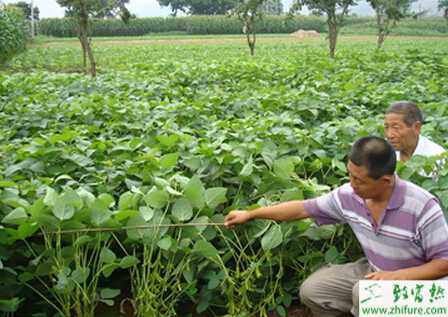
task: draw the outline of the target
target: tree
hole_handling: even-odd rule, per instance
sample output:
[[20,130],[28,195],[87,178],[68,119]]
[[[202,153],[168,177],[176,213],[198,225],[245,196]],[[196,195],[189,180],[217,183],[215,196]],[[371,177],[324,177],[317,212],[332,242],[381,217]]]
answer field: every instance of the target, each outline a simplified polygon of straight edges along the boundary
[[281,0],[266,0],[262,5],[260,10],[263,14],[270,15],[279,15],[283,14],[283,10],[284,10],[283,4]]
[[172,15],[176,16],[179,11],[189,14],[194,15],[215,15],[226,14],[236,7],[237,0],[157,0],[161,6],[167,6],[171,7]]
[[335,54],[336,47],[338,34],[340,30],[344,18],[348,13],[349,7],[356,4],[357,0],[295,0],[291,8],[291,12],[298,11],[302,9],[305,6],[313,12],[320,14],[325,14],[327,18],[327,22],[329,34],[329,45],[330,57],[334,58]]
[[448,23],[448,0],[439,0],[439,10],[441,10],[443,11],[443,15],[447,21]]
[[266,0],[238,0],[238,4],[235,8],[234,13],[244,24],[243,31],[246,35],[247,40],[250,50],[250,54],[253,56],[255,52],[256,36],[255,21],[262,18],[262,14],[260,10],[262,6]]
[[[31,19],[31,5],[28,3],[24,1],[21,1],[14,4],[12,4],[10,5],[19,8],[23,13],[26,20],[30,21]],[[34,10],[33,12],[34,18],[35,20],[39,20],[39,8],[36,6],[34,6]]]
[[399,20],[409,15],[410,7],[415,0],[367,0],[375,11],[376,13],[378,32],[377,46],[380,50],[386,38],[386,37],[390,32],[390,28],[396,24]]
[[89,57],[90,66],[90,70],[92,77],[96,77],[96,63],[90,43],[91,41],[89,37],[89,18],[97,16],[103,12],[111,12],[116,10],[121,12],[121,16],[124,21],[128,21],[130,14],[125,5],[126,1],[118,0],[57,0],[58,4],[66,8],[66,14],[68,13],[73,17],[77,19],[79,24],[78,35],[83,52],[83,65],[86,70],[86,57]]
[[111,7],[110,2],[112,1],[106,0],[99,0],[99,2],[101,2],[104,9],[97,12],[96,13],[94,17],[97,18],[113,18],[118,16],[122,14],[126,14],[130,12],[127,10],[122,10],[124,9],[126,4],[128,4],[130,0],[117,0],[113,1],[115,2]]

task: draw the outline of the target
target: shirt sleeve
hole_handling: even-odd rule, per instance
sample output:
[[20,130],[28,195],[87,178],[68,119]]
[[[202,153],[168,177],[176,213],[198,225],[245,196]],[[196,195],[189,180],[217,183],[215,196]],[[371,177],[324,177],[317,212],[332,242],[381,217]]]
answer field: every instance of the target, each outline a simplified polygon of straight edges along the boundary
[[343,216],[342,211],[337,202],[336,198],[338,194],[338,188],[329,193],[316,198],[307,200],[303,203],[306,210],[319,226],[327,224],[343,223],[347,222]]
[[441,208],[435,199],[431,199],[426,205],[423,210],[422,214],[417,221],[417,228],[420,238],[422,247],[425,253],[426,260],[429,261],[436,259],[443,259],[448,260],[448,226],[445,217]]

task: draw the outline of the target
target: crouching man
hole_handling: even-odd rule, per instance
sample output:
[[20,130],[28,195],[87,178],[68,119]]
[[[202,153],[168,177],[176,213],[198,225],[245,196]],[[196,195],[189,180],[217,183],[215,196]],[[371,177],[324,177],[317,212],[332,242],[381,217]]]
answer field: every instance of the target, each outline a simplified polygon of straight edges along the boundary
[[365,258],[353,263],[324,267],[307,278],[301,286],[300,291],[301,302],[310,308],[315,316],[322,317],[337,316],[348,313],[358,316],[358,283],[360,279],[381,280],[432,280],[448,276],[448,227],[443,213],[436,198],[425,190],[412,183],[402,180],[395,174],[396,156],[394,148],[384,139],[376,137],[365,137],[356,141],[352,147],[347,166],[350,182],[337,188],[331,192],[318,198],[302,201],[292,201],[248,211],[240,210],[231,211],[225,218],[225,226],[230,227],[255,219],[269,219],[277,221],[295,220],[310,217],[319,225],[342,223],[349,224],[363,248]]

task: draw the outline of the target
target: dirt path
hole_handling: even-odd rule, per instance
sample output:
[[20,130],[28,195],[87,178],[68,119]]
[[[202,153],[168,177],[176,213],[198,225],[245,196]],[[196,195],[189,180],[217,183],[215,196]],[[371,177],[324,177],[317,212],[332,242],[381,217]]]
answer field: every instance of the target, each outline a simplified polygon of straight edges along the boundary
[[[93,42],[95,46],[110,46],[133,45],[215,45],[238,44],[245,44],[246,40],[243,36],[239,37],[221,37],[218,35],[214,38],[178,38],[168,39],[164,38],[160,39],[154,38],[131,39],[119,38],[101,38],[97,39],[93,38]],[[322,43],[326,42],[325,34],[317,38],[299,38],[292,36],[261,36],[257,38],[257,43],[273,44],[280,43]],[[32,46],[41,47],[50,47],[75,46],[79,46],[79,42],[76,38],[71,40],[56,40],[35,44]],[[346,42],[354,41],[359,42],[372,42],[376,41],[376,36],[366,35],[345,35],[339,37],[339,41]],[[438,39],[436,40],[448,41],[448,37],[437,37],[433,36],[429,37],[421,36],[389,36],[387,40],[413,40],[411,41]]]

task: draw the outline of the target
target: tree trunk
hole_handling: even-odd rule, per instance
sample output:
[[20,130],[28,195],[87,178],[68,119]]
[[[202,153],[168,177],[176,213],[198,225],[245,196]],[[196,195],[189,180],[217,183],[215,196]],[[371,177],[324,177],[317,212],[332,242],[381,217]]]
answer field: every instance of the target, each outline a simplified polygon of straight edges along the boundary
[[381,49],[386,37],[386,31],[385,20],[383,14],[380,12],[378,11],[376,12],[377,18],[378,35],[377,40],[377,48],[380,49]]
[[79,18],[80,30],[80,38],[81,44],[83,48],[84,59],[85,59],[85,55],[87,55],[89,59],[90,65],[90,71],[92,78],[96,77],[96,64],[93,53],[88,36],[88,15],[87,11],[85,7],[81,7]]
[[256,36],[255,30],[253,28],[253,21],[249,20],[248,19],[245,26],[246,36],[249,48],[250,48],[250,52],[251,56],[254,56],[255,52]]
[[386,37],[386,34],[383,29],[382,31],[380,30],[378,34],[377,44],[377,48],[380,49],[381,49]]
[[334,21],[329,20],[328,22],[329,32],[329,46],[330,56],[331,58],[335,58],[335,54],[337,41],[338,31],[338,26],[336,22]]
[[81,36],[79,32],[78,38],[80,41],[82,47],[83,61],[83,70],[86,74],[87,70],[87,51]]

